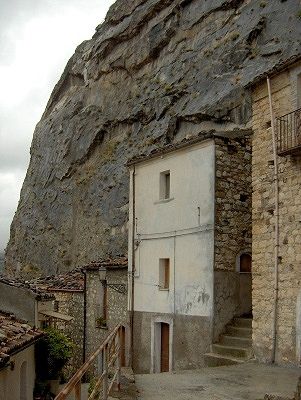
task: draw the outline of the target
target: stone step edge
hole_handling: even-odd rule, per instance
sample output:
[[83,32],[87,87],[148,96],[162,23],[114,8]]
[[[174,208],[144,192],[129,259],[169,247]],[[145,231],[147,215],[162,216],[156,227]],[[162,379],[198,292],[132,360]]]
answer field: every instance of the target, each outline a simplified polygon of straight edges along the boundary
[[227,325],[226,327],[232,328],[244,331],[252,332],[252,328],[243,327],[234,325]]
[[246,348],[230,345],[226,345],[218,343],[215,343],[212,345],[217,347],[217,348],[221,347],[219,348],[225,348],[230,350],[232,349],[245,351],[251,350],[251,346],[250,348]]
[[[221,338],[239,339],[237,340],[249,341],[251,344],[252,346],[252,338],[245,337],[241,336],[236,336],[232,335],[234,336],[227,334],[222,334],[220,340],[221,340],[223,339]],[[213,344],[220,344],[220,341],[216,343]]]
[[243,358],[239,358],[225,355],[222,355],[217,353],[209,352],[210,353],[205,353],[204,356],[207,356],[220,359],[226,359],[234,362],[241,363],[245,363],[247,359]]

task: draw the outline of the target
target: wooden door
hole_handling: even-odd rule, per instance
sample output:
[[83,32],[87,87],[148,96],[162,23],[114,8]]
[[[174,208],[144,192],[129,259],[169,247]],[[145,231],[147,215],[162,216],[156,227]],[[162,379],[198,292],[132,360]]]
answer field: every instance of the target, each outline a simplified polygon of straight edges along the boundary
[[161,372],[168,372],[169,370],[169,324],[165,323],[161,323]]
[[120,342],[121,348],[121,366],[124,367],[126,366],[125,353],[125,329],[126,328],[122,327],[121,334],[121,344]]

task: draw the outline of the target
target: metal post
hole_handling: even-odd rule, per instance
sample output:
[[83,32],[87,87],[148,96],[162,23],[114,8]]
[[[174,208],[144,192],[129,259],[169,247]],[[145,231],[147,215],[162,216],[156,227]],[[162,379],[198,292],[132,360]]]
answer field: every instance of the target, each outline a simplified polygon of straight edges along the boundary
[[75,400],[81,400],[81,381],[79,381],[75,386]]
[[117,335],[117,347],[118,351],[117,362],[117,390],[120,391],[121,372],[121,357],[122,347],[122,343],[121,336],[122,330],[121,326],[118,330]]
[[104,349],[103,350],[103,372],[104,376],[103,381],[103,400],[107,400],[108,394],[108,378],[107,361],[108,345],[105,345]]

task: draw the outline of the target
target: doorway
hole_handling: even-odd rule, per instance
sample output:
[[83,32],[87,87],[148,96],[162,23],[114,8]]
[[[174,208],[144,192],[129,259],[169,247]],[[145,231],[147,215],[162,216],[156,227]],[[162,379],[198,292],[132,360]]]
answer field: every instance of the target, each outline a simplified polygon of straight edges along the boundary
[[251,253],[243,252],[239,255],[238,260],[239,284],[239,312],[241,316],[252,316],[252,260]]
[[173,319],[168,317],[155,317],[151,324],[151,364],[150,373],[154,373],[169,372],[172,370],[173,358],[172,350],[173,348]]
[[161,339],[160,366],[160,372],[169,372],[169,324],[161,322]]

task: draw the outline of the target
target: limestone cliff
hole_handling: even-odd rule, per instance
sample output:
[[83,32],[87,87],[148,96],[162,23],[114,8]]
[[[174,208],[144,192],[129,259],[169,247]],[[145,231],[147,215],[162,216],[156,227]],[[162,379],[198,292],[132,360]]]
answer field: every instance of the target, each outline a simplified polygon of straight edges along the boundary
[[124,253],[127,247],[128,191],[128,173],[125,165],[128,158],[141,153],[147,153],[160,146],[209,130],[225,131],[248,128],[251,114],[251,99],[247,85],[279,64],[301,54],[301,39],[300,5],[298,0],[118,0],[110,9],[104,23],[98,26],[92,39],[83,43],[77,48],[54,89],[44,113],[34,132],[31,150],[31,160],[23,186],[20,201],[11,228],[11,234],[6,254],[6,267],[8,271],[32,271],[47,273],[66,270],[103,256]]

